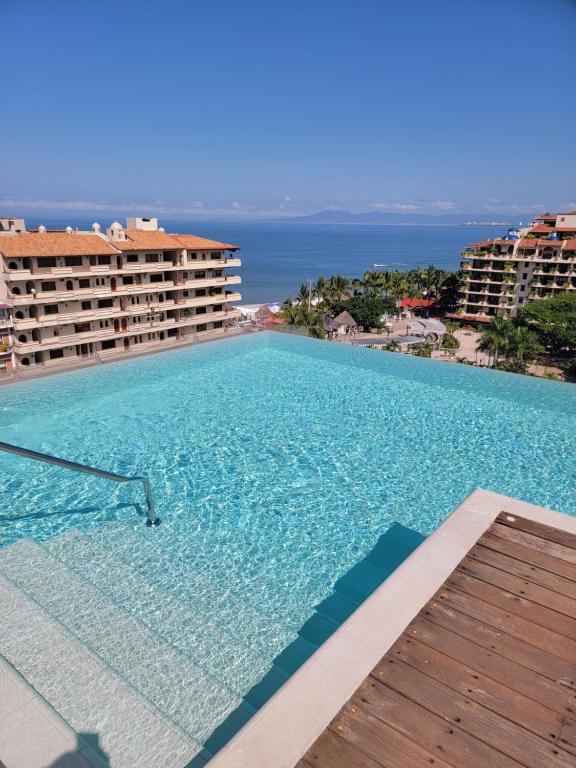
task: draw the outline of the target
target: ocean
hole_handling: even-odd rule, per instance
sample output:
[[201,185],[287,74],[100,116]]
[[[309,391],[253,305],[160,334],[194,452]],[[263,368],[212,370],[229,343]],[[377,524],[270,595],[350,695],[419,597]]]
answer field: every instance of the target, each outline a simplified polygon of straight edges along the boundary
[[[321,224],[278,222],[234,222],[178,220],[159,217],[160,223],[169,231],[195,234],[241,246],[242,303],[259,303],[281,301],[295,294],[300,284],[324,275],[340,274],[350,277],[361,277],[364,272],[380,264],[382,269],[403,270],[433,264],[443,269],[456,269],[460,261],[460,250],[469,243],[504,234],[505,226],[481,226]],[[88,230],[93,220],[27,217],[28,227],[44,223],[47,227],[62,228],[69,224]],[[99,216],[98,220],[104,230],[109,224],[108,217]]]

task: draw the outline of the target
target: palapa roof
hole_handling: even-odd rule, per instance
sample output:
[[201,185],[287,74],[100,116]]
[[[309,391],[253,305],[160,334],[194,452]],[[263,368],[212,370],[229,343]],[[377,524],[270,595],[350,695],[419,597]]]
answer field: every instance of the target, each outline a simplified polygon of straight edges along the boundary
[[358,324],[349,312],[344,310],[334,318],[334,322],[338,325],[342,325],[355,326]]

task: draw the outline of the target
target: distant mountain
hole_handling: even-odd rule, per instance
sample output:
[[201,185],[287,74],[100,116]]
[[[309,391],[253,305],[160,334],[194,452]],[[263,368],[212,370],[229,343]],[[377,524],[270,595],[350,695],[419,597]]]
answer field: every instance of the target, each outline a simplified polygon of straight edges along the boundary
[[472,222],[476,224],[499,224],[504,226],[518,223],[505,217],[491,218],[483,214],[469,214],[451,213],[439,214],[417,213],[398,213],[375,211],[360,213],[355,213],[343,210],[325,210],[313,214],[282,220],[300,223],[347,224],[431,225],[461,225]]

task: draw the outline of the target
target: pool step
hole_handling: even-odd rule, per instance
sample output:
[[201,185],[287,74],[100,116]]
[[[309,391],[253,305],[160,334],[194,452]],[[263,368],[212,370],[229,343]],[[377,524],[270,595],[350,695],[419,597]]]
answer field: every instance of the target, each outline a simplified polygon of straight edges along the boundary
[[[262,568],[257,555],[236,542],[219,540],[217,534],[209,535],[204,531],[184,537],[171,529],[169,524],[152,531],[142,526],[132,527],[119,523],[107,523],[95,529],[91,536],[104,547],[114,552],[114,556],[143,573],[149,574],[160,588],[182,597],[184,583],[195,586],[185,596],[197,610],[215,616],[225,631],[236,630],[243,639],[248,635],[253,634],[252,647],[267,657],[280,650],[294,637],[299,625],[298,612],[312,601],[296,596],[293,584],[286,590],[282,568],[276,567],[271,572]],[[300,616],[300,622],[308,618],[308,613]],[[276,589],[275,580],[281,582],[281,589]],[[273,595],[278,595],[278,599],[272,604]]]
[[[50,617],[48,613],[0,573],[0,652],[42,697],[78,732],[96,734],[101,752],[112,768],[180,768],[192,761],[195,766],[202,764],[198,745],[188,738],[119,678],[106,664]],[[41,574],[49,584],[48,574]]]
[[99,590],[70,570],[39,545],[31,540],[22,540],[0,551],[0,572],[43,607],[52,617],[82,642],[149,701],[200,744],[204,742],[215,726],[221,722],[233,711],[242,705],[241,698],[233,695],[213,679],[207,677],[180,652],[173,646],[161,640],[144,625],[122,611]]
[[204,573],[202,558],[211,554],[210,546],[199,560],[195,560],[199,546],[192,535],[177,547],[178,555],[174,556],[174,542],[171,538],[172,532],[169,528],[153,530],[141,526],[137,529],[121,524],[104,524],[90,533],[90,540],[101,544],[106,550],[114,552],[114,557],[137,571],[165,593],[170,593],[202,616],[214,616],[214,624],[226,633],[235,637],[245,644],[248,639],[252,650],[268,660],[285,647],[295,636],[295,630],[264,614],[248,602],[246,595],[235,592],[226,573],[209,577]]
[[171,644],[205,672],[225,685],[228,690],[242,697],[267,674],[271,686],[276,679],[276,687],[280,687],[288,676],[280,670],[272,669],[273,654],[267,659],[253,653],[251,644],[253,632],[243,637],[228,633],[221,627],[211,622],[211,613],[192,610],[189,604],[158,588],[155,580],[113,556],[97,542],[98,537],[73,530],[44,542],[43,548],[101,591],[123,611],[139,620],[155,634]]

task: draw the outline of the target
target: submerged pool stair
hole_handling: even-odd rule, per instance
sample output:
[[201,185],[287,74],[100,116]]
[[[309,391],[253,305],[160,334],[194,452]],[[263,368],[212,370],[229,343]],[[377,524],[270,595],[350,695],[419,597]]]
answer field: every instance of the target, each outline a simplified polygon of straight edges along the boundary
[[108,523],[85,533],[73,529],[40,543],[25,538],[0,550],[0,652],[76,731],[97,734],[102,764],[122,768],[177,768],[201,766],[253,715],[423,539],[401,526],[393,526],[370,553],[339,580],[332,591],[300,626],[289,626],[277,615],[266,615],[246,597],[231,594],[224,573],[221,580],[206,576],[186,557],[174,565],[155,532],[118,523]]

